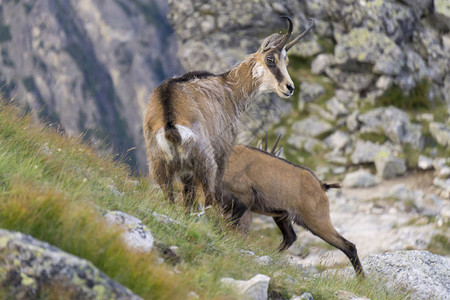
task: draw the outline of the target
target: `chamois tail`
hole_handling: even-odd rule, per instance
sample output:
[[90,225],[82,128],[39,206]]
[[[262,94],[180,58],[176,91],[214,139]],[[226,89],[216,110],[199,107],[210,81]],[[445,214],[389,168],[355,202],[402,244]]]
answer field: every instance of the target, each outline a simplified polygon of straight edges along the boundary
[[324,191],[328,191],[330,189],[334,189],[332,188],[338,189],[342,187],[340,183],[334,183],[330,184],[322,182],[322,187]]
[[175,145],[177,145],[181,144],[182,140],[181,136],[177,128],[171,123],[167,123],[167,124],[164,129],[165,133],[164,135],[166,139]]

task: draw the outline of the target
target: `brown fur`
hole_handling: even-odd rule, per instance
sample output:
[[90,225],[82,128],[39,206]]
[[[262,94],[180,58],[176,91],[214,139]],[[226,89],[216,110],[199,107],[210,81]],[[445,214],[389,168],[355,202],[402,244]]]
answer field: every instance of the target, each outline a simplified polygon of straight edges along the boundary
[[221,199],[222,195],[221,184],[226,162],[234,144],[237,133],[237,122],[240,115],[252,102],[257,95],[264,92],[275,92],[282,97],[289,97],[295,88],[286,68],[288,61],[284,47],[292,31],[292,21],[286,17],[289,22],[288,33],[284,35],[274,34],[264,40],[259,50],[230,71],[219,75],[214,75],[207,72],[192,72],[179,77],[167,80],[152,92],[145,115],[143,128],[150,171],[153,177],[165,192],[170,200],[174,202],[173,183],[175,175],[179,176],[184,186],[183,191],[186,206],[191,207],[195,197],[195,185],[201,185],[205,195],[205,205],[212,204],[214,199]]
[[280,246],[280,251],[287,250],[297,238],[292,226],[292,221],[306,228],[330,244],[344,252],[349,258],[357,274],[364,274],[357,254],[356,247],[337,233],[330,220],[329,207],[329,202],[325,191],[330,188],[339,188],[340,184],[327,184],[320,181],[311,170],[295,164],[255,148],[239,145],[235,146],[228,162],[223,180],[224,198],[225,207],[229,209],[235,206],[244,205],[244,209],[234,210],[234,216],[244,214],[246,209],[256,213],[272,216],[283,234],[283,241]]

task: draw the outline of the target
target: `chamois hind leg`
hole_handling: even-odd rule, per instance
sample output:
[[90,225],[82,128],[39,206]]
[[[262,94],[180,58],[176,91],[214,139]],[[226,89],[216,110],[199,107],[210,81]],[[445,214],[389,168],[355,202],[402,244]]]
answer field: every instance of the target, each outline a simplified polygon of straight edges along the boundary
[[279,247],[280,252],[284,251],[290,247],[296,240],[297,236],[293,228],[292,223],[289,219],[287,214],[283,214],[282,216],[273,217],[273,219],[281,231],[281,232],[283,236],[283,240]]
[[189,209],[193,206],[196,194],[195,193],[195,189],[194,174],[192,173],[190,174],[186,174],[181,176],[180,178],[183,185],[183,193],[184,203],[185,207]]
[[202,186],[204,192],[205,198],[205,207],[212,205],[214,203],[215,191],[215,181],[217,169],[217,165],[213,158],[212,148],[208,151],[204,151],[201,156],[197,158],[196,163],[194,166],[194,174],[196,181],[200,182]]
[[174,199],[173,182],[174,173],[170,171],[164,161],[153,161],[150,165],[150,171],[153,177],[163,191],[166,198],[170,200],[171,203],[174,203]]
[[315,235],[319,237],[331,245],[341,250],[348,257],[351,262],[356,274],[363,277],[364,273],[362,266],[359,259],[355,245],[344,238],[338,233],[332,225],[329,216],[327,219],[323,219],[319,218],[315,219],[307,218],[308,220],[303,219],[305,226]]

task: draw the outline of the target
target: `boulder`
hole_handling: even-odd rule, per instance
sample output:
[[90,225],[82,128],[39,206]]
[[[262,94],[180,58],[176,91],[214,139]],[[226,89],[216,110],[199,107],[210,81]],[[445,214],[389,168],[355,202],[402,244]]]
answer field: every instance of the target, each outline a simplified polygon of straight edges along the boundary
[[335,62],[334,56],[330,54],[320,54],[312,61],[311,66],[311,72],[314,74],[320,74],[324,73],[327,68],[333,66]]
[[349,134],[339,130],[337,130],[332,134],[327,137],[324,141],[325,144],[331,149],[336,150],[340,150],[346,147],[350,141],[350,137]]
[[429,129],[431,134],[437,142],[441,145],[446,147],[450,147],[450,128],[444,124],[442,123],[435,122],[431,122],[429,125]]
[[382,254],[373,255],[369,256],[362,261],[365,271],[372,276],[376,276],[384,279],[388,287],[395,289],[399,288],[410,292],[411,299],[450,299],[450,257],[446,257],[433,254],[427,251],[412,250],[412,251],[387,252]]
[[347,173],[343,181],[343,185],[346,187],[353,188],[364,188],[374,186],[378,184],[380,182],[378,178],[370,173],[369,171],[361,169],[362,170],[354,171],[356,172]]
[[314,137],[316,137],[331,130],[333,128],[332,125],[327,122],[321,120],[316,116],[310,116],[300,121],[295,122],[292,127],[293,129],[293,135],[297,134],[298,135],[304,135]]
[[393,149],[386,143],[382,145],[378,143],[374,143],[369,141],[365,141],[357,140],[354,150],[351,156],[351,160],[353,164],[367,163],[371,163],[375,161],[376,154],[381,151],[389,152]]
[[35,299],[40,298],[42,292],[54,292],[55,298],[88,299],[141,299],[125,287],[114,281],[88,261],[69,254],[47,243],[35,239],[29,235],[0,229],[0,256],[2,262],[0,266],[0,284],[3,296],[12,299]]
[[240,280],[236,280],[232,278],[222,278],[221,280],[222,284],[234,290],[238,294],[242,296],[242,299],[251,300],[268,300],[268,292],[270,277],[262,274],[259,274],[246,281]]
[[406,164],[404,159],[398,158],[393,156],[390,152],[385,151],[381,151],[376,154],[375,159],[375,165],[377,172],[378,176],[383,179],[388,179],[393,178],[397,176],[402,175],[406,172]]
[[323,86],[319,84],[304,82],[303,81],[300,85],[299,101],[308,103],[314,101],[319,97],[325,93],[325,90]]
[[434,13],[437,19],[442,27],[448,30],[450,30],[450,5],[448,1],[446,0],[434,0]]
[[154,239],[151,233],[149,228],[143,224],[141,220],[120,211],[108,211],[104,216],[109,223],[114,224],[121,226],[124,230],[122,236],[126,244],[130,247],[139,251],[148,252],[152,250],[154,242]]
[[355,72],[347,72],[342,70],[338,68],[332,68],[330,67],[325,69],[326,75],[332,79],[338,86],[344,89],[349,90],[356,92],[360,92],[368,88],[372,83],[376,75],[367,72],[363,73]]
[[387,107],[379,107],[366,112],[358,116],[358,119],[367,131],[385,134],[393,143],[400,144],[410,143],[415,149],[421,149],[423,146],[423,136],[421,132],[421,124],[414,124],[410,123],[409,115],[404,111],[392,106]]
[[379,32],[370,31],[366,28],[356,28],[349,32],[349,34],[343,36],[335,47],[335,55],[336,63],[342,65],[346,65],[354,63],[367,63],[373,65],[373,72],[380,74],[393,75],[399,74],[404,64],[404,56],[397,44],[384,34]]

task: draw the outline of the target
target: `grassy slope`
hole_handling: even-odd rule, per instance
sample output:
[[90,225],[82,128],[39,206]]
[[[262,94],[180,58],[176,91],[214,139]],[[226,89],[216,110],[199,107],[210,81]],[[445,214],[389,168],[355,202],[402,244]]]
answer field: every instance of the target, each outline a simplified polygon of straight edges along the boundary
[[[99,154],[75,138],[71,138],[39,124],[35,124],[28,116],[20,116],[16,109],[0,103],[0,228],[25,232],[50,243],[68,252],[89,260],[111,277],[147,299],[184,299],[188,291],[194,291],[203,299],[230,299],[230,291],[221,287],[220,282],[221,277],[232,277],[238,279],[248,279],[260,272],[271,277],[270,289],[287,297],[307,291],[312,293],[315,299],[332,299],[335,290],[346,290],[375,299],[400,299],[404,296],[386,291],[383,284],[374,279],[362,281],[341,278],[331,275],[325,278],[309,277],[296,268],[280,262],[264,267],[254,263],[252,257],[241,253],[240,249],[250,250],[259,255],[269,255],[277,262],[284,256],[275,253],[275,248],[263,244],[260,236],[252,235],[246,239],[227,230],[216,213],[210,212],[208,218],[198,218],[186,215],[180,205],[170,205],[162,199],[161,194],[149,183],[148,178],[131,178],[125,165],[114,162],[112,155]],[[131,252],[121,243],[118,229],[106,227],[96,207],[112,210],[120,210],[138,217],[149,226],[154,236],[163,244],[179,246],[183,261],[175,267],[169,264],[156,265],[154,255],[144,255]],[[182,225],[164,224],[152,217],[152,211],[165,214],[179,221]],[[111,186],[122,193],[116,196]],[[277,244],[278,240],[268,244]]]

